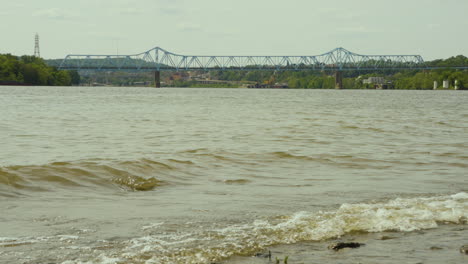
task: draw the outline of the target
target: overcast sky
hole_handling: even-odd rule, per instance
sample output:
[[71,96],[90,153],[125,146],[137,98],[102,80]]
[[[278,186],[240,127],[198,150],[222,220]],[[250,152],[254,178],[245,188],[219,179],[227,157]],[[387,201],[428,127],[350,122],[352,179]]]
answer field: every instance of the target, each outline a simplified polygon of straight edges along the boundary
[[34,54],[34,34],[39,32],[41,55],[45,58],[62,58],[69,54],[133,54],[142,52],[158,46],[178,54],[197,55],[317,55],[338,47],[343,47],[351,51],[362,54],[418,54],[429,60],[462,54],[468,57],[468,0],[256,0],[1,0],[0,17],[0,53],[11,53],[17,55]]

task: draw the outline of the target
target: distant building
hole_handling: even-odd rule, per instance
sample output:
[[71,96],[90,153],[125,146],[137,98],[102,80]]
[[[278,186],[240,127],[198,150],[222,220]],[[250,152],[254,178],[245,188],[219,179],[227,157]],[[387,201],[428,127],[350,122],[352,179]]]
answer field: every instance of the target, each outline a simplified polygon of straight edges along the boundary
[[137,82],[133,82],[130,84],[131,86],[142,87],[150,86],[153,83],[149,81],[139,81]]
[[379,89],[392,89],[394,88],[392,82],[385,80],[385,78],[383,77],[369,77],[368,79],[364,79],[362,82],[368,86],[368,88]]
[[195,81],[206,80],[210,80],[211,78],[209,73],[194,73],[196,74],[191,75],[193,74],[190,75],[190,79]]
[[190,79],[190,74],[186,72],[175,72],[177,73],[173,73],[169,78],[170,81],[177,81],[181,80],[182,81],[186,81]]
[[270,88],[289,88],[288,84],[286,83],[276,83]]
[[363,80],[363,84],[376,84],[380,85],[385,84],[387,83],[385,79],[382,77],[370,77],[367,79]]

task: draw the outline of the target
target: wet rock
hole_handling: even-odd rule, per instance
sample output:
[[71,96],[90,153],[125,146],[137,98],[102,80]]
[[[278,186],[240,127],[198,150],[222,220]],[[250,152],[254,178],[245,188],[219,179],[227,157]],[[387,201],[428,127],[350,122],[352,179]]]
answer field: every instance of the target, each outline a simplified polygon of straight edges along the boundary
[[338,242],[336,243],[330,244],[328,247],[328,249],[331,249],[336,251],[340,250],[344,248],[358,248],[365,245],[366,244],[354,242]]
[[464,245],[460,247],[460,252],[464,254],[468,254],[468,245]]
[[462,224],[466,225],[468,222],[468,218],[464,216],[462,217],[460,217],[459,222]]
[[266,252],[268,253],[257,253],[253,256],[260,258],[269,258],[267,259],[271,260],[271,251]]
[[382,236],[378,239],[383,240],[389,240],[394,239],[397,237],[389,236],[384,236],[386,235]]
[[432,246],[431,248],[430,246],[430,250],[441,250],[444,248],[436,246]]

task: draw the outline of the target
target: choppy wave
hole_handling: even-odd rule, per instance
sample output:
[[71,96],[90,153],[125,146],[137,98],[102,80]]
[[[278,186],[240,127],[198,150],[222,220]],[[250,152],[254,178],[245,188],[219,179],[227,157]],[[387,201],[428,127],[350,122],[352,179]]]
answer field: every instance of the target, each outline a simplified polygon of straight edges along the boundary
[[296,243],[306,241],[317,241],[335,238],[354,232],[375,232],[392,231],[407,232],[419,230],[436,228],[439,224],[449,223],[456,224],[465,224],[468,217],[468,193],[459,193],[454,195],[437,197],[404,199],[400,198],[383,203],[344,204],[335,211],[305,212],[299,212],[289,216],[284,216],[274,220],[258,220],[250,224],[236,225],[218,229],[204,230],[196,233],[186,234],[153,234],[128,241],[122,250],[120,260],[124,262],[140,263],[209,263],[222,260],[234,255],[251,255],[273,245]]
[[181,154],[189,154],[193,157],[206,159],[206,161],[213,160],[219,163],[223,163],[224,162],[234,164],[253,165],[257,165],[261,163],[268,164],[273,162],[290,161],[290,160],[308,162],[314,162],[318,164],[323,164],[337,166],[357,166],[359,165],[371,167],[375,166],[379,167],[386,167],[394,164],[390,161],[375,159],[357,157],[350,155],[336,155],[327,153],[323,153],[311,155],[304,155],[282,151],[278,151],[258,153],[240,153],[223,151],[219,151],[215,153],[209,151],[205,149],[194,149],[181,152]]
[[[159,177],[172,171],[179,169],[169,164],[146,159],[136,161],[114,162],[100,163],[102,162],[56,162],[44,165],[11,166],[5,167],[0,167],[0,195],[10,196],[17,194],[25,193],[29,191],[52,191],[58,188],[97,187],[109,189],[122,188],[137,191],[144,191],[151,190],[165,183]],[[172,162],[177,163],[174,159]]]
[[446,196],[410,198],[400,198],[383,202],[373,202],[350,204],[343,204],[335,210],[311,212],[305,211],[241,224],[220,226],[204,225],[197,223],[188,223],[182,224],[189,229],[178,230],[177,225],[172,222],[147,223],[139,228],[145,235],[132,238],[119,239],[114,241],[101,240],[89,242],[86,237],[87,230],[73,234],[36,237],[0,237],[0,247],[5,249],[44,244],[51,245],[56,244],[65,249],[80,253],[71,259],[65,254],[56,262],[70,264],[87,263],[113,263],[218,263],[233,256],[251,256],[272,246],[312,241],[322,241],[340,237],[348,234],[392,231],[397,232],[408,232],[427,229],[432,229],[444,224],[466,224],[468,217],[468,193],[460,193]]

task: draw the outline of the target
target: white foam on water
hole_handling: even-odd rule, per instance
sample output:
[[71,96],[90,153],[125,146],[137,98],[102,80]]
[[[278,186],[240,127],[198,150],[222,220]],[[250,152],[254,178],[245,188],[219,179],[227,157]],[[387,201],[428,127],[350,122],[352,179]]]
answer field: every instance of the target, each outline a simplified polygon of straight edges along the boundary
[[19,238],[7,237],[0,237],[0,243],[4,242],[13,241],[17,240]]
[[468,193],[462,192],[460,193],[458,193],[451,196],[454,200],[459,200],[468,199]]
[[80,234],[96,233],[97,231],[93,229],[77,229],[76,231]]
[[99,263],[102,264],[113,264],[122,263],[122,260],[119,258],[105,257],[107,256],[102,255]]
[[77,240],[79,239],[79,236],[71,235],[60,235],[56,236],[58,237],[60,241],[64,241]]
[[48,242],[53,241],[67,242],[68,243],[78,240],[81,237],[74,235],[55,235],[57,236],[53,236],[27,237],[16,237],[18,238],[10,237],[0,237],[0,247],[12,246],[16,246],[26,244],[31,244]]
[[65,247],[60,247],[60,249],[68,249],[73,250],[86,251],[84,250],[88,251],[92,250],[92,248],[88,246],[67,246]]
[[73,260],[68,260],[61,263],[62,264],[116,264],[127,263],[120,258],[113,257],[109,257],[104,255],[100,255],[100,256],[96,258],[96,260],[89,261]]
[[424,198],[400,198],[380,203],[343,204],[336,211],[298,212],[290,216],[284,216],[282,222],[274,223],[263,220],[257,220],[249,224],[229,226],[221,229],[205,230],[188,234],[172,234],[151,235],[131,240],[129,245],[124,249],[123,256],[138,258],[139,254],[152,254],[153,258],[144,261],[147,263],[207,263],[230,257],[236,254],[252,254],[269,246],[277,244],[289,244],[304,241],[316,241],[339,237],[351,232],[375,232],[392,231],[409,232],[417,230],[436,228],[440,223],[461,224],[468,218],[468,193],[459,193],[455,195]]
[[[162,232],[156,232],[125,241],[118,247],[102,255],[95,256],[91,259],[85,259],[62,262],[62,264],[127,263],[168,264],[175,263],[206,263],[217,262],[235,255],[252,255],[273,245],[294,243],[306,241],[319,241],[339,237],[352,232],[377,232],[390,231],[409,232],[417,230],[436,228],[441,224],[449,223],[454,224],[465,224],[468,218],[468,193],[458,193],[453,195],[421,198],[399,198],[383,202],[374,202],[350,204],[343,204],[335,210],[311,212],[305,211],[298,212],[288,216],[278,216],[271,220],[259,219],[249,223],[227,226],[223,228],[200,228],[195,222],[190,232],[184,233],[164,232],[164,223],[153,223],[143,226],[141,230],[156,230]],[[59,235],[53,237],[31,238],[14,238],[6,237],[0,238],[0,246],[28,241],[72,241],[79,240],[78,236]]]
[[22,237],[18,238],[8,237],[0,237],[0,247],[21,245],[24,244],[30,244],[47,241],[51,238],[49,237]]
[[62,264],[94,264],[93,262],[89,261],[85,262],[81,261],[74,261],[68,260],[61,263]]
[[145,230],[152,229],[156,229],[163,225],[165,223],[163,222],[159,222],[157,223],[152,223],[142,227],[141,229],[145,231]]

